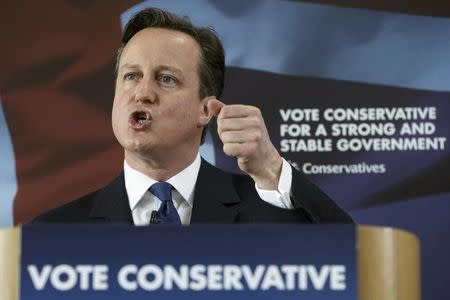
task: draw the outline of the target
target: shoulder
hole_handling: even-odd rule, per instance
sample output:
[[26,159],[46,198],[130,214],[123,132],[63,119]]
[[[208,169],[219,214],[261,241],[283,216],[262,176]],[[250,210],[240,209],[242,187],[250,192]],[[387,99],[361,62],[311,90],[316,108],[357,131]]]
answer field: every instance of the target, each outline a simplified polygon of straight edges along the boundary
[[104,187],[60,207],[54,209],[37,217],[33,222],[85,223],[97,223],[106,222],[129,223],[133,222],[130,208],[124,181],[124,174],[122,171],[114,180]]
[[201,168],[199,176],[202,180],[201,179],[202,183],[207,183],[213,185],[222,185],[233,186],[237,191],[247,190],[251,189],[253,192],[254,188],[254,182],[250,176],[244,174],[240,174],[228,172],[216,167],[208,162],[202,158]]
[[292,181],[291,194],[294,207],[301,207],[307,211],[313,221],[319,223],[353,223],[353,221],[349,214],[339,207],[337,203],[331,199],[328,195],[312,182],[307,179],[301,172],[292,167]]
[[55,222],[62,223],[64,222],[69,223],[86,222],[93,207],[93,200],[100,191],[95,191],[79,198],[64,205],[57,207],[46,212],[42,214],[35,218],[32,222],[35,223],[40,223]]
[[[293,210],[286,210],[274,207],[261,200],[256,191],[255,184],[251,177],[247,175],[228,173],[221,170],[203,161],[202,167],[208,169],[208,181],[211,186],[217,185],[218,180],[226,181],[228,186],[233,188],[241,202],[241,206],[248,208],[254,214],[259,211],[267,211],[274,214],[292,214],[307,215],[304,217],[314,223],[353,223],[352,218],[342,209],[324,192],[303,174],[291,166],[292,170],[291,198],[294,208]],[[223,187],[222,191],[226,191]]]

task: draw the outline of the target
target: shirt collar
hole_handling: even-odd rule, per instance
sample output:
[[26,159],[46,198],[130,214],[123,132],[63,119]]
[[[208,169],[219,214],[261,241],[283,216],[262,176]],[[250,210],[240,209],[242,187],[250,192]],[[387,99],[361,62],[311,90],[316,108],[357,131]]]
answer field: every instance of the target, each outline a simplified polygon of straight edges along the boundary
[[[125,185],[129,201],[130,209],[133,210],[150,187],[158,181],[134,169],[124,160],[124,175]],[[201,159],[199,153],[191,164],[174,176],[166,181],[171,184],[191,207],[193,206],[193,194],[201,163]]]

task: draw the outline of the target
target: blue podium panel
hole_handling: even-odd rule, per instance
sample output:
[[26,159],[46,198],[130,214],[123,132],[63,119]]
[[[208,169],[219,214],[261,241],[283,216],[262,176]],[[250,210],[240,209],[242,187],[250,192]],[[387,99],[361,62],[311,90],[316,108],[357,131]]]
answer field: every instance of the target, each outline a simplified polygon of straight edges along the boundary
[[320,300],[331,299],[357,299],[356,251],[355,227],[350,225],[196,225],[186,227],[159,226],[137,227],[123,225],[26,225],[22,227],[22,251],[20,293],[20,300],[87,299],[121,299],[133,300],[156,299],[296,299]]

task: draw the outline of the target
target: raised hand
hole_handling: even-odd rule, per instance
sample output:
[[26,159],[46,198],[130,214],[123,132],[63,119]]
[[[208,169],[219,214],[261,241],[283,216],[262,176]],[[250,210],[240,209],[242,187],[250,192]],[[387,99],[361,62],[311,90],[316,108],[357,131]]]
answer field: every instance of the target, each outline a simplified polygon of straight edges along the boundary
[[216,99],[210,99],[207,105],[209,109],[217,118],[218,135],[223,143],[223,150],[226,155],[237,158],[239,168],[253,178],[259,188],[269,190],[277,190],[282,164],[282,159],[269,137],[261,112],[257,107],[245,105],[226,105],[222,102]]

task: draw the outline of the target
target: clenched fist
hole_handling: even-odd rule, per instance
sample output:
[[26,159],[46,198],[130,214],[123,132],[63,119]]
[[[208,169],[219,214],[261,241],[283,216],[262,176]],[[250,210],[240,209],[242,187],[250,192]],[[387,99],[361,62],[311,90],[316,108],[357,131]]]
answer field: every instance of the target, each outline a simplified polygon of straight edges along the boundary
[[207,105],[210,111],[217,119],[218,134],[223,144],[223,150],[226,155],[237,158],[239,168],[253,178],[259,188],[269,190],[277,190],[282,164],[282,159],[278,152],[270,140],[265,124],[260,111],[257,107],[245,105],[227,105],[216,99],[210,99]]

